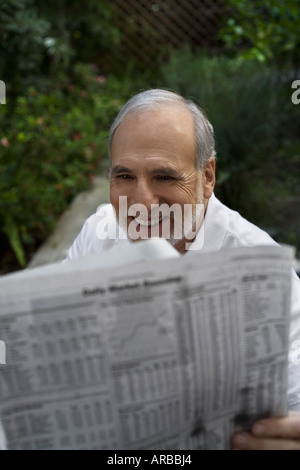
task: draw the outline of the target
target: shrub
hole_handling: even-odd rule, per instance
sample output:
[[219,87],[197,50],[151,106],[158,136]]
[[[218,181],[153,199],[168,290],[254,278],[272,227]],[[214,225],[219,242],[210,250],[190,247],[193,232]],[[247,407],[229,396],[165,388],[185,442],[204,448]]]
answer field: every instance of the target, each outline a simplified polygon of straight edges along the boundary
[[117,92],[117,81],[112,78],[100,76],[90,72],[86,67],[78,66],[76,83],[71,83],[66,90],[54,90],[45,95],[30,87],[26,96],[18,96],[12,116],[8,119],[8,106],[1,106],[0,111],[1,146],[0,163],[0,231],[5,234],[21,266],[25,265],[30,256],[30,252],[49,234],[59,216],[73,197],[80,191],[89,187],[99,169],[99,165],[107,156],[107,141],[109,125],[122,104],[122,98],[116,100],[115,96],[122,96],[123,91]]
[[299,70],[300,47],[299,30],[299,14],[300,0],[285,0],[285,2],[280,2],[277,0],[258,0],[254,2],[243,0],[225,0],[224,3],[228,8],[228,14],[223,18],[226,19],[224,26],[220,32],[220,36],[224,43],[228,51],[234,54],[241,54],[246,58],[254,58],[263,62],[272,62],[290,68],[294,68]]
[[120,32],[113,22],[114,8],[111,2],[104,0],[86,0],[83,8],[82,2],[67,0],[56,2],[43,2],[36,0],[5,0],[0,3],[0,37],[1,45],[0,68],[0,76],[7,84],[10,101],[21,94],[25,94],[27,87],[33,85],[40,90],[47,90],[52,80],[64,79],[72,74],[74,66],[77,62],[88,63],[96,57],[98,61],[102,63],[102,69],[109,62],[111,54],[115,53],[121,38]]

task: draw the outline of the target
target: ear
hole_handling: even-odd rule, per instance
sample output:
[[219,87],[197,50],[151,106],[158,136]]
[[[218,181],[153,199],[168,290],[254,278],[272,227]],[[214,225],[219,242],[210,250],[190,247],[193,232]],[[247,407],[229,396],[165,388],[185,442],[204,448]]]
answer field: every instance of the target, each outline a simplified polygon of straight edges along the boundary
[[203,170],[203,194],[205,199],[209,199],[211,196],[214,190],[215,182],[215,158],[211,157],[206,163]]

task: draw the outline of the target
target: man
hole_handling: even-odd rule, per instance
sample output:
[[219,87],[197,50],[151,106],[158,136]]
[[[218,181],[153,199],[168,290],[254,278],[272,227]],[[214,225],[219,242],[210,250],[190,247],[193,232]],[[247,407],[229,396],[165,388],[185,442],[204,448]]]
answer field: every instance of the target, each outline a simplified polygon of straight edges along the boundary
[[[166,237],[180,253],[190,257],[194,251],[211,252],[239,246],[250,246],[275,243],[267,234],[223,205],[213,194],[215,183],[215,157],[213,128],[201,110],[193,103],[172,92],[161,90],[148,90],[135,96],[128,101],[115,120],[110,130],[110,156],[111,160],[110,183],[110,196],[111,204],[101,208],[100,212],[89,218],[70,249],[68,258],[73,259],[91,253],[101,251],[121,243],[126,247],[131,241],[138,241],[153,236],[163,236],[167,225],[170,234]],[[232,449],[300,449],[300,412],[291,412],[287,417],[265,419],[253,426],[251,433],[239,432],[232,438]],[[297,366],[291,362],[289,374],[289,410],[300,410],[300,382],[297,378]],[[291,339],[297,338],[300,321],[300,281],[293,272],[293,333]],[[191,207],[190,226],[187,230],[178,211],[163,213],[157,209],[164,204],[166,208],[175,206],[184,212],[186,206]],[[116,219],[118,223],[117,237],[110,237],[107,228]],[[126,195],[127,204],[125,210],[121,202]],[[204,213],[204,221],[201,225]]]

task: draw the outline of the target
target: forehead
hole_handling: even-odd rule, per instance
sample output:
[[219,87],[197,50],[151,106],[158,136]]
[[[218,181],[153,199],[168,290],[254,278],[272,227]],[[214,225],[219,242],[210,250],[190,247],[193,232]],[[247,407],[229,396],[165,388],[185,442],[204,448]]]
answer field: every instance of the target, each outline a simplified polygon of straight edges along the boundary
[[116,130],[112,141],[111,156],[113,161],[120,158],[132,156],[139,157],[153,157],[162,159],[173,156],[174,160],[180,160],[183,162],[192,159],[194,164],[196,156],[196,142],[193,117],[190,111],[185,105],[179,104],[165,105],[159,108],[143,110],[132,113],[126,117]]

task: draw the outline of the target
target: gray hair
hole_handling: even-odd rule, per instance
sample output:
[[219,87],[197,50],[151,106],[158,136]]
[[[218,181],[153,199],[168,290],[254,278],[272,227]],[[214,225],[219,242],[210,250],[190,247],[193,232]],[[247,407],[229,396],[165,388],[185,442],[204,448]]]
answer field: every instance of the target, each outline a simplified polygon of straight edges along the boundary
[[176,93],[162,89],[149,89],[151,90],[144,91],[130,98],[117,115],[111,126],[109,134],[109,149],[111,155],[111,151],[113,136],[117,129],[127,116],[141,111],[155,109],[161,105],[182,104],[186,106],[190,111],[192,115],[194,123],[197,149],[197,163],[198,169],[202,169],[210,157],[216,157],[214,135],[213,127],[205,115],[203,110],[191,100],[187,99]]

